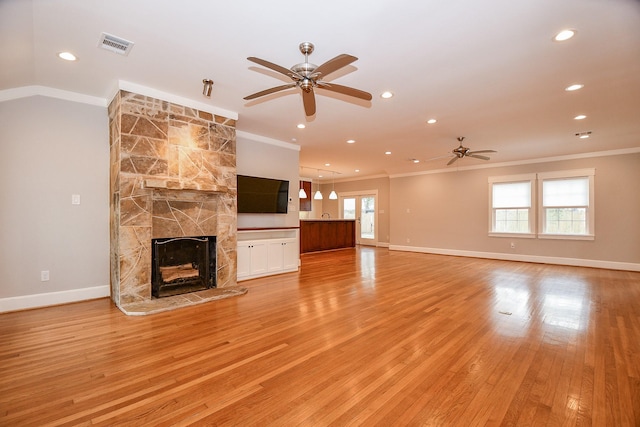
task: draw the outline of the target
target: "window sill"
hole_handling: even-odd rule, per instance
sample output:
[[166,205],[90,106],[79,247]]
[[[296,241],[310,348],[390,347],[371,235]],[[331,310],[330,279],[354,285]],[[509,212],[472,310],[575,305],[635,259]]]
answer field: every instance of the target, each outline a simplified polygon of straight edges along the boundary
[[535,238],[536,236],[535,234],[531,233],[507,233],[493,232],[489,232],[489,237],[493,237],[512,238]]
[[591,241],[595,240],[595,235],[579,235],[559,234],[539,234],[538,237],[540,239],[546,239],[569,240],[584,240]]

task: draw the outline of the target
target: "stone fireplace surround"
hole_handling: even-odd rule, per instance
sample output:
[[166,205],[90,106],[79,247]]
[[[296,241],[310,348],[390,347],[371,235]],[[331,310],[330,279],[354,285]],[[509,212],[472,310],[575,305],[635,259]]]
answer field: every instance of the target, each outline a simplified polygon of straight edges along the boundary
[[[237,218],[236,213],[236,155],[235,120],[161,100],[120,90],[109,105],[110,159],[111,298],[124,313],[138,315],[151,313],[246,293],[246,289],[237,286],[236,243]],[[217,288],[157,299],[151,296],[151,241],[155,238],[196,236],[202,235],[216,236]]]

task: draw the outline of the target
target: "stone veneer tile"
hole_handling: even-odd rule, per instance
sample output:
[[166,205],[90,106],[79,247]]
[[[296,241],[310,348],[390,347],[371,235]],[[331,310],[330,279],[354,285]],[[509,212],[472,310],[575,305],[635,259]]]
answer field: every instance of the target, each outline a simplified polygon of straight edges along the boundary
[[206,121],[213,121],[213,114],[207,112],[199,111],[198,112],[198,117]]
[[151,253],[150,249],[151,245],[151,227],[127,227],[121,226],[119,242],[120,248],[119,258],[120,262],[120,290],[121,300],[129,302],[147,299],[151,298]]
[[160,139],[156,139],[134,135],[122,135],[121,142],[121,147],[122,153],[136,156],[162,159],[166,159],[168,146],[166,140]]
[[148,226],[151,218],[151,207],[149,197],[130,197],[124,198],[120,197],[120,226]]
[[159,175],[166,176],[169,169],[167,160],[149,157],[129,156],[123,155],[121,162],[121,172],[133,174],[157,176]]

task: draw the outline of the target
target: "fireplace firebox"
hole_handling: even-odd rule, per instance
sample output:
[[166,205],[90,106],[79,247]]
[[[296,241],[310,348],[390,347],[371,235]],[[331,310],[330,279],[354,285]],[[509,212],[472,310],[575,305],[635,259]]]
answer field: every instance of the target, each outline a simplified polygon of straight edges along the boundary
[[152,296],[158,298],[172,296],[216,287],[216,236],[196,236],[194,237],[183,237],[152,239]]

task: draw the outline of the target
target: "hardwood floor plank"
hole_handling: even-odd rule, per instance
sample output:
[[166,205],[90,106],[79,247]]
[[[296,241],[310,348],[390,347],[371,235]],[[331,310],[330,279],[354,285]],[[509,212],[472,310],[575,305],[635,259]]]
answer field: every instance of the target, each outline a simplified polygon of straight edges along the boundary
[[385,249],[363,247],[333,252],[304,254],[300,271],[243,282],[250,292],[242,296],[144,317],[126,317],[106,299],[26,311],[0,314],[0,425],[22,426],[255,425],[283,426],[368,425],[438,426],[539,425],[577,426],[592,425],[640,426],[640,277],[639,272],[522,263],[391,251]]

